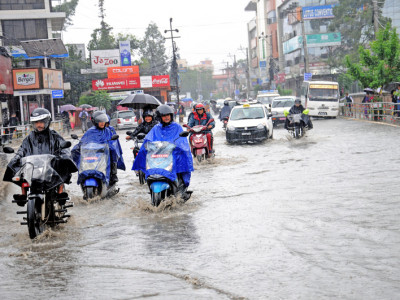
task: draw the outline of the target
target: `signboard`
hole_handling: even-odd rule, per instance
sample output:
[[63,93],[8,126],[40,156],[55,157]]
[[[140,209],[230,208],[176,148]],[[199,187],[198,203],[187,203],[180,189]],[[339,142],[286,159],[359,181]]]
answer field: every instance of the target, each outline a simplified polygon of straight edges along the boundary
[[317,34],[307,35],[307,48],[314,47],[322,47],[333,46],[337,46],[341,45],[341,33],[339,32],[334,32],[336,33],[331,33]]
[[113,49],[115,50],[95,50],[91,51],[91,61],[92,69],[106,69],[109,67],[113,67],[120,66],[120,53],[118,49]]
[[311,81],[312,77],[312,73],[304,73],[304,81]]
[[338,85],[334,85],[322,84],[310,84],[310,89],[338,89]]
[[139,75],[139,66],[135,65],[134,66],[118,67],[111,67],[107,68],[108,79],[109,78],[119,78],[134,77],[138,77]]
[[259,64],[260,68],[266,68],[267,64],[267,62],[265,61],[259,61]]
[[286,74],[284,73],[280,73],[276,74],[274,79],[277,84],[285,83],[286,78]]
[[330,18],[334,18],[333,9],[334,5],[325,5],[323,6],[313,6],[303,7],[303,19],[313,19]]
[[283,43],[283,53],[286,54],[294,51],[300,48],[302,48],[303,40],[302,36],[297,36]]
[[169,75],[160,75],[156,76],[152,76],[152,87],[170,87],[170,79]]
[[38,89],[40,88],[39,75],[39,70],[37,69],[14,69],[13,72],[13,80],[14,90],[25,90]]
[[43,88],[48,89],[54,89],[61,90],[64,88],[63,81],[63,75],[61,70],[47,69],[42,69],[43,83]]
[[52,94],[53,99],[64,98],[64,91],[62,90],[54,90],[53,89]]
[[109,79],[96,80],[92,80],[92,89],[95,90],[116,90],[135,89],[140,88],[140,78],[138,77],[133,77],[131,78]]
[[140,76],[140,82],[141,88],[151,88],[152,86],[152,76]]
[[131,66],[131,54],[130,41],[121,41],[119,42],[120,52],[121,66]]

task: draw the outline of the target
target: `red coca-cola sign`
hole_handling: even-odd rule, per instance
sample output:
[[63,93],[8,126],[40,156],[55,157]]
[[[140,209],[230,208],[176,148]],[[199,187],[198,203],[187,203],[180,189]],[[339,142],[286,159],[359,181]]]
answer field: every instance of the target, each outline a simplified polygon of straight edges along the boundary
[[108,79],[92,80],[92,90],[116,90],[135,89],[140,88],[140,81],[139,77],[134,77],[130,78],[116,78]]
[[152,76],[152,87],[169,87],[170,85],[170,79],[169,75],[160,75],[158,76]]

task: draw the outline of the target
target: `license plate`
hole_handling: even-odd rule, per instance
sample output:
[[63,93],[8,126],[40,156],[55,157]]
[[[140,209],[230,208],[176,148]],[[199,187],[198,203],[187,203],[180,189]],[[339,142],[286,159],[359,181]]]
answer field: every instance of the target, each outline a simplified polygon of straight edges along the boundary
[[249,132],[243,132],[242,135],[251,135],[251,133]]
[[319,112],[318,115],[327,115],[327,112]]
[[132,120],[128,118],[126,119],[124,120],[126,121],[130,121]]
[[279,118],[279,120],[286,120],[286,118]]

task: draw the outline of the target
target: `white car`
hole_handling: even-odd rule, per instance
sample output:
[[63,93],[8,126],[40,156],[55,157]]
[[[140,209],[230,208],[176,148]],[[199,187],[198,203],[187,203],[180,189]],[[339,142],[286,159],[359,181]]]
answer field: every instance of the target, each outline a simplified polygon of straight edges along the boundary
[[271,109],[273,125],[275,126],[280,123],[284,123],[286,119],[284,115],[284,110],[285,110],[289,111],[292,106],[293,106],[296,99],[296,97],[294,96],[280,96],[282,97],[277,97],[272,101],[272,105]]
[[272,116],[268,111],[265,105],[261,104],[254,104],[244,103],[246,104],[234,106],[232,109],[227,126],[226,137],[228,143],[256,142],[260,142],[273,137],[273,131]]
[[110,121],[110,125],[117,129],[118,130],[136,127],[138,126],[137,120],[134,112],[133,111],[129,111],[125,110],[127,111],[117,111],[111,114]]
[[263,94],[259,94],[257,97],[257,101],[260,103],[264,104],[270,111],[272,103],[272,102],[274,98],[281,96],[277,93],[267,93]]

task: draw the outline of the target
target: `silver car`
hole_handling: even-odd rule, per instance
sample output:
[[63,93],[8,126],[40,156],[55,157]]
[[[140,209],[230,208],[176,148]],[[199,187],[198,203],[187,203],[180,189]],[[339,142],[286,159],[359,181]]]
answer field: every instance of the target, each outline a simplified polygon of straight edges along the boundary
[[138,126],[137,120],[134,112],[132,111],[117,111],[111,114],[111,116],[110,125],[117,129],[117,130],[136,127]]

